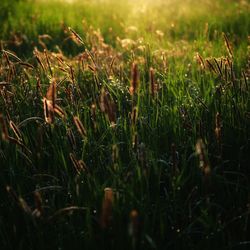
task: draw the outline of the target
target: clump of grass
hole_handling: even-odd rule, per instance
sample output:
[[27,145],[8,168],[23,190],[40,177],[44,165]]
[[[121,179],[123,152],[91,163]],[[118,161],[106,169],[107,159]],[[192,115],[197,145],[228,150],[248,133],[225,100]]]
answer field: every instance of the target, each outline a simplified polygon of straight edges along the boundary
[[[4,249],[45,249],[49,247],[64,249],[71,247],[93,249],[163,249],[167,248],[182,249],[218,248],[230,249],[249,244],[249,140],[249,86],[247,56],[247,28],[240,28],[238,32],[233,33],[232,24],[221,17],[221,8],[229,16],[241,10],[239,19],[245,24],[243,4],[225,6],[222,0],[215,5],[207,7],[207,1],[202,1],[197,5],[202,7],[199,11],[183,1],[149,3],[139,11],[133,3],[123,4],[130,12],[130,16],[125,20],[124,12],[118,13],[118,4],[113,1],[102,3],[108,8],[100,15],[98,4],[84,3],[85,9],[80,16],[80,2],[75,18],[67,16],[77,7],[48,3],[64,13],[64,24],[49,27],[63,18],[55,14],[53,23],[48,12],[40,12],[36,24],[28,24],[26,32],[28,39],[19,35],[10,14],[4,26],[15,33],[4,33],[0,61],[0,157],[1,167],[0,242]],[[26,12],[32,8],[46,10],[45,4],[20,3],[16,6],[28,9],[22,13],[25,23],[29,21]],[[174,17],[171,21],[168,16],[177,6],[181,8]],[[214,10],[214,16],[207,16],[208,10]],[[165,16],[165,6],[169,7],[169,13]],[[81,22],[83,16],[87,21]]]

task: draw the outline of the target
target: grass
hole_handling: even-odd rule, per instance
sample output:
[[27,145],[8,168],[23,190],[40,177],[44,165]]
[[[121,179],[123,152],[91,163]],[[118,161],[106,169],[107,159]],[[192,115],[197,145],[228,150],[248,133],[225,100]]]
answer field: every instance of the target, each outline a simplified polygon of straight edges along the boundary
[[250,244],[249,231],[250,192],[249,177],[250,124],[249,67],[249,5],[247,1],[169,1],[144,1],[136,4],[132,1],[85,1],[68,4],[56,1],[27,1],[4,2],[0,15],[2,25],[0,29],[1,48],[0,69],[0,129],[1,133],[0,148],[1,167],[0,242],[3,249],[201,249],[248,249]]

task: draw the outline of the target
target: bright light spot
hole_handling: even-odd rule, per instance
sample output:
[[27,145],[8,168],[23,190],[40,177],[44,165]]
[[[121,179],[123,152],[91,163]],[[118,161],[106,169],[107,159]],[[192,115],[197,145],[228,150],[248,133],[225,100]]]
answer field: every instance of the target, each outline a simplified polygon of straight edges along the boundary
[[68,3],[72,3],[76,0],[63,0],[63,1]]

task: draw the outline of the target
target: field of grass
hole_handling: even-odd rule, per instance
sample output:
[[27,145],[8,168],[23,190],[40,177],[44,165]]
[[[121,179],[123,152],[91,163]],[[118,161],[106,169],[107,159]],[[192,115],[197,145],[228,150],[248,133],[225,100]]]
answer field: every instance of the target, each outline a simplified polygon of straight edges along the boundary
[[250,248],[250,62],[250,1],[222,0],[141,0],[137,1],[127,0],[78,0],[71,2],[55,0],[0,0],[0,170],[0,249],[59,249],[176,249],[233,250]]

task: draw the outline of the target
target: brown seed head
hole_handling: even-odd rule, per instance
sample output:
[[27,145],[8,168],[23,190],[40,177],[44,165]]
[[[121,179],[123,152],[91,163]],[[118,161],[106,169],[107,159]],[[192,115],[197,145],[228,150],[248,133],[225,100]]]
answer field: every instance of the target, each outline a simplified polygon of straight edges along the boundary
[[71,153],[69,155],[75,169],[78,175],[79,174],[80,174],[82,170],[83,170],[81,165],[80,165],[78,160],[76,158],[75,154]]
[[42,98],[44,99],[41,101],[43,101],[44,113],[45,120],[48,124],[52,124],[54,120],[54,111],[52,103],[52,101],[45,99],[47,98]]
[[55,104],[54,111],[57,115],[63,119],[65,118],[66,114],[65,112],[60,106],[56,105]]
[[201,69],[205,69],[205,64],[203,59],[201,55],[197,52],[196,57],[197,61],[201,68]]
[[57,96],[56,89],[56,83],[55,79],[52,79],[52,81],[47,91],[46,96],[47,100],[51,101],[52,103],[53,108],[55,108],[56,102],[56,94]]
[[42,199],[41,195],[37,190],[34,194],[35,206],[36,207],[32,214],[36,217],[39,217],[37,218],[41,217],[41,216],[43,212],[42,203]]
[[101,111],[105,113],[108,117],[111,124],[115,124],[116,120],[116,107],[114,102],[111,97],[109,93],[103,89],[102,88],[100,99],[100,107]]
[[103,229],[107,228],[111,223],[112,215],[112,208],[114,196],[113,198],[113,192],[112,188],[105,188],[104,191],[104,196],[102,208],[101,220],[100,222]]
[[133,63],[132,65],[131,74],[131,79],[130,94],[133,95],[135,94],[138,88],[139,84],[139,76],[138,67],[137,63]]
[[76,115],[73,119],[79,133],[80,133],[83,138],[86,138],[87,136],[87,134],[86,130],[83,125],[79,118],[78,118]]

